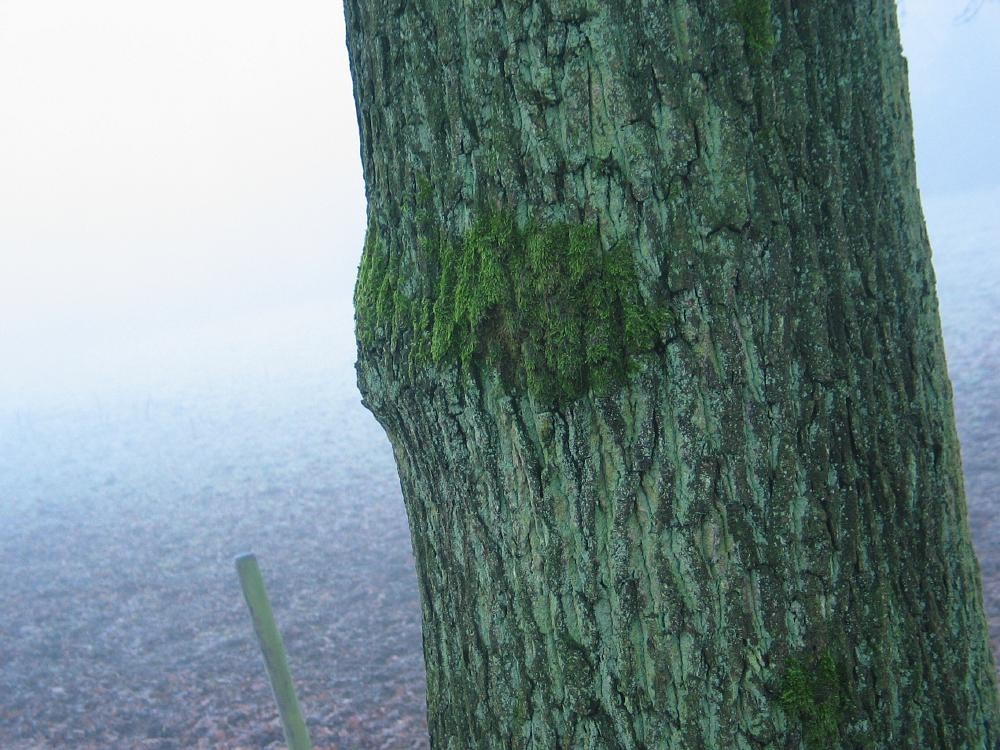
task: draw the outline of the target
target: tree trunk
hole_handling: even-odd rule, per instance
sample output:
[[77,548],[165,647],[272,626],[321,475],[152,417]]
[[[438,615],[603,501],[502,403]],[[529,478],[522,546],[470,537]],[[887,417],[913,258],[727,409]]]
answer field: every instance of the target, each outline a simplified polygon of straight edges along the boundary
[[696,0],[345,0],[367,193],[369,230],[356,295],[359,386],[394,447],[411,529],[422,601],[430,737],[437,748],[999,748],[998,706],[976,560],[969,539],[959,454],[928,245],[915,180],[906,74],[892,1]]

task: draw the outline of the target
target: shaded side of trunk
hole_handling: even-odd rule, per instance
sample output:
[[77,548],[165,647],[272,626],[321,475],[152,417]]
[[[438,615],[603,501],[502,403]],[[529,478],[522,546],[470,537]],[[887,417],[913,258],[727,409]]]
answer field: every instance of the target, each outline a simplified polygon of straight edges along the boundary
[[995,747],[999,716],[976,562],[969,539],[959,457],[928,245],[916,189],[905,71],[892,2],[536,0],[345,0],[369,207],[369,231],[356,298],[361,391],[393,443],[412,531],[422,598],[431,744],[441,748]]

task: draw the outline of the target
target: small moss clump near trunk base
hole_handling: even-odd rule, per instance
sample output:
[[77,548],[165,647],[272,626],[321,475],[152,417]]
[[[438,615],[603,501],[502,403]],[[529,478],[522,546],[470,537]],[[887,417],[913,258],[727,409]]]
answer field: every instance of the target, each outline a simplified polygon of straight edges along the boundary
[[774,48],[775,40],[772,15],[771,0],[735,0],[733,7],[733,16],[743,29],[746,36],[746,41],[754,58],[758,62]]
[[809,659],[789,660],[783,677],[779,702],[781,707],[792,720],[800,723],[803,737],[809,750],[834,747],[839,731],[843,700],[843,689],[832,654],[828,651]]

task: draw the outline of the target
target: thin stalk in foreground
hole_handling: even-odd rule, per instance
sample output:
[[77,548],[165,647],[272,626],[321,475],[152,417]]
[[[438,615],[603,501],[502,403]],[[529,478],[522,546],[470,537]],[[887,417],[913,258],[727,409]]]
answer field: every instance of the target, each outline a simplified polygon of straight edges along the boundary
[[264,659],[275,699],[278,706],[288,750],[312,750],[311,740],[300,710],[281,637],[275,623],[272,610],[264,586],[256,558],[252,553],[236,557],[235,564],[245,598]]

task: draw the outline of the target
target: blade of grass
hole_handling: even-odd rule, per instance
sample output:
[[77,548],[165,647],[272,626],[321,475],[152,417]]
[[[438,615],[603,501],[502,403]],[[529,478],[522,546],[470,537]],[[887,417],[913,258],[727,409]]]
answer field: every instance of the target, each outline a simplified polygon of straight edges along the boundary
[[252,553],[236,557],[235,564],[243,592],[260,646],[283,726],[286,743],[290,750],[312,750],[311,740],[300,710],[281,637],[274,620],[272,609],[267,596],[256,558]]

